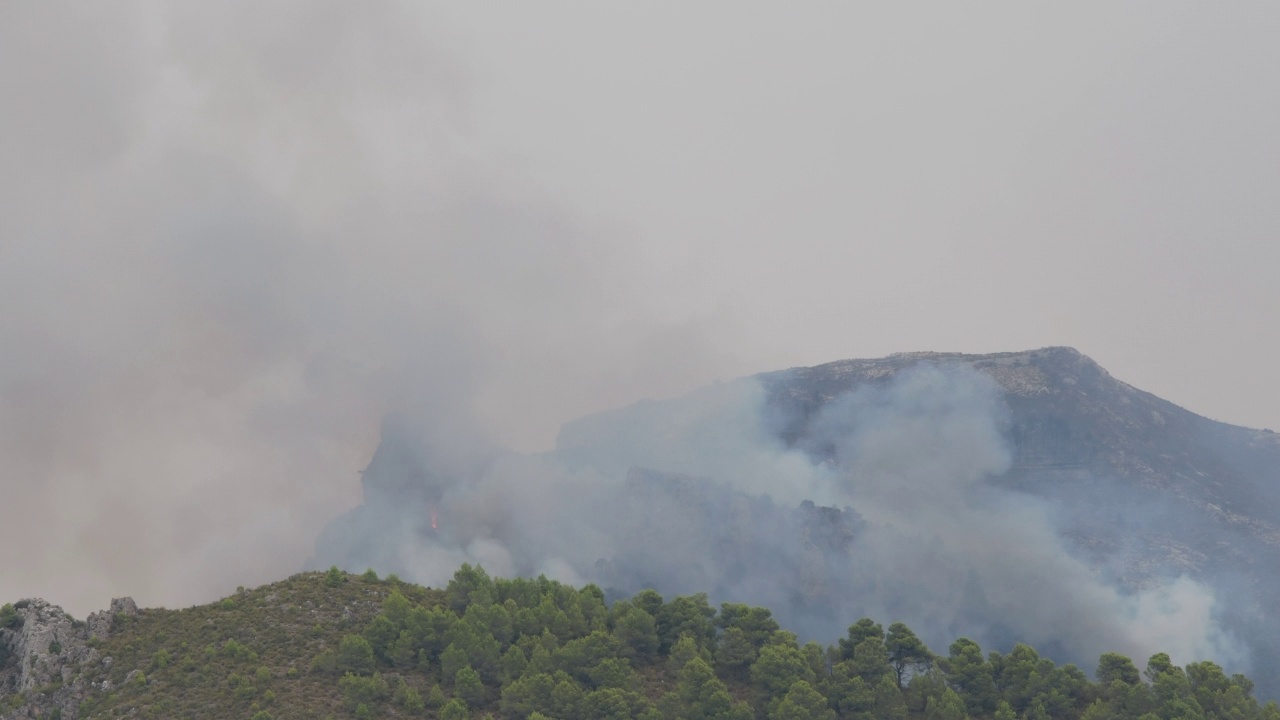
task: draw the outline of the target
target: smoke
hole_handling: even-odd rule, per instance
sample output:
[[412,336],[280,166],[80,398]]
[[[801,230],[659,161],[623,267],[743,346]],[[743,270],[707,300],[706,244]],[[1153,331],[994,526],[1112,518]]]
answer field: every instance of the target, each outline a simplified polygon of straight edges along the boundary
[[372,2],[353,11],[338,2],[272,3],[5,4],[0,15],[0,170],[0,479],[0,546],[6,548],[0,597],[46,596],[81,616],[126,593],[144,604],[186,605],[297,571],[326,520],[359,502],[357,474],[377,445],[382,418],[395,412],[453,458],[484,456],[493,444],[547,447],[556,421],[637,396],[673,394],[716,374],[715,337],[698,312],[658,316],[646,311],[626,231],[604,227],[545,194],[468,134],[468,76],[451,61],[453,39],[430,13],[398,2]]
[[[785,424],[759,382],[749,379],[716,385],[671,402],[645,403],[573,422],[562,431],[557,452],[534,456],[508,455],[463,475],[436,475],[429,469],[445,459],[428,451],[413,455],[417,473],[440,482],[438,531],[404,518],[427,511],[397,491],[395,501],[374,501],[333,525],[321,542],[317,563],[392,570],[427,584],[445,584],[460,561],[478,562],[497,574],[543,574],[570,582],[596,582],[612,593],[627,594],[652,585],[665,593],[710,591],[716,601],[742,601],[770,606],[787,626],[829,642],[860,616],[904,621],[941,652],[954,637],[967,636],[995,649],[1026,641],[1052,656],[1090,668],[1101,653],[1117,651],[1141,660],[1164,651],[1183,662],[1212,658],[1237,671],[1249,663],[1230,633],[1221,628],[1213,590],[1185,576],[1133,592],[1110,582],[1067,549],[1047,501],[987,482],[1010,469],[1009,418],[1000,390],[988,376],[964,367],[941,368],[925,364],[900,373],[882,385],[867,385],[824,403],[801,443],[787,448],[775,431]],[[366,492],[375,497],[394,482],[392,469],[376,458],[365,477]],[[337,537],[342,532],[365,538],[360,553]]]

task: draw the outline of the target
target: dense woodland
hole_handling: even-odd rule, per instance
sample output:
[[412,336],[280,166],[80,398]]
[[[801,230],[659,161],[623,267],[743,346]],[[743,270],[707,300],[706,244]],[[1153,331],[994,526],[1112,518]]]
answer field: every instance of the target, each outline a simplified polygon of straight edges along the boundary
[[1022,644],[1005,654],[988,652],[963,637],[940,653],[926,647],[906,625],[860,619],[831,646],[800,642],[773,619],[769,610],[729,602],[713,608],[704,594],[666,599],[650,589],[611,604],[593,584],[580,589],[546,579],[493,579],[478,567],[463,566],[444,590],[427,589],[373,574],[309,573],[195,609],[143,611],[98,648],[116,659],[98,680],[109,679],[112,690],[80,705],[80,717],[273,718],[375,717],[496,718],[744,720],[753,719],[960,720],[967,718],[1046,720],[1172,720],[1280,718],[1275,702],[1261,706],[1252,696],[1252,682],[1206,661],[1177,668],[1164,653],[1148,659],[1143,670],[1121,655],[1102,655],[1094,680],[1074,665],[1058,665]]

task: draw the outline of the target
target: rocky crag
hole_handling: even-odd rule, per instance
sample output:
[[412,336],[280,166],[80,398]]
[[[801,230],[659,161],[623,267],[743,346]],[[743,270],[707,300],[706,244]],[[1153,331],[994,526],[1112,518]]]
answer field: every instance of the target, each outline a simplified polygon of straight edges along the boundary
[[[1280,436],[1276,432],[1239,427],[1205,418],[1112,377],[1093,360],[1071,348],[1058,347],[1025,352],[978,355],[943,353],[908,353],[870,360],[849,360],[761,375],[771,402],[789,421],[778,431],[790,444],[807,446],[809,421],[828,401],[861,387],[885,383],[904,370],[919,363],[968,366],[991,377],[1000,388],[1009,411],[1009,440],[1014,454],[1010,471],[993,481],[1052,498],[1070,520],[1064,530],[1097,565],[1107,564],[1127,586],[1142,587],[1160,575],[1213,573],[1229,567],[1236,571],[1280,570]],[[809,451],[820,456],[827,449],[808,445]]]
[[108,680],[101,683],[86,680],[86,675],[111,666],[113,658],[100,655],[95,645],[110,636],[118,618],[136,615],[138,608],[131,598],[113,599],[109,609],[91,614],[86,621],[75,620],[60,607],[39,599],[22,600],[12,605],[0,630],[0,720],[55,717],[76,720],[81,702],[93,692],[108,692],[112,689]]
[[1218,589],[1219,612],[1237,637],[1251,639],[1256,675],[1273,678],[1280,669],[1280,637],[1271,620],[1280,613],[1280,435],[1270,430],[1240,427],[1206,418],[1114,378],[1096,362],[1072,348],[1054,347],[1025,352],[973,355],[950,353],[910,353],[869,360],[848,360],[760,375],[772,406],[786,419],[778,433],[786,442],[821,457],[830,450],[814,442],[809,425],[825,405],[844,394],[888,383],[903,371],[922,363],[973,368],[995,380],[1008,413],[1007,439],[1014,459],[1008,471],[989,482],[1047,499],[1064,540],[1100,574],[1128,590],[1139,590],[1185,574]]

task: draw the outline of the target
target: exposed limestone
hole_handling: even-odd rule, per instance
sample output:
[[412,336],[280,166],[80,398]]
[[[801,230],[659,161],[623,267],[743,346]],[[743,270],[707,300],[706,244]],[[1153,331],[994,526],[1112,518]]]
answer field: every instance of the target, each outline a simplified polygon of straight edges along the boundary
[[109,610],[92,614],[86,622],[76,621],[61,608],[41,599],[18,601],[13,605],[21,622],[19,626],[0,630],[0,698],[0,713],[13,706],[13,695],[23,696],[23,703],[5,714],[0,714],[0,720],[47,716],[55,710],[66,720],[76,720],[80,703],[90,690],[82,671],[109,659],[100,660],[98,651],[92,645],[91,638],[103,639],[110,635],[116,616],[137,614],[137,606],[131,598],[113,599]]

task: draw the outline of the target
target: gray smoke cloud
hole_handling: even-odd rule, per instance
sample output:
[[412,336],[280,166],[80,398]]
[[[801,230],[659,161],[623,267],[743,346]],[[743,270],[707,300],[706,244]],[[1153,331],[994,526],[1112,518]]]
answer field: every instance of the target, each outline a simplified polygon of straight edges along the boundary
[[[562,431],[557,452],[533,456],[505,456],[461,474],[434,471],[448,456],[406,445],[409,462],[395,468],[375,458],[365,478],[367,505],[334,523],[319,544],[318,566],[334,562],[355,570],[370,566],[434,585],[445,584],[460,562],[479,563],[498,575],[542,575],[574,583],[593,582],[623,595],[652,585],[665,593],[711,591],[714,600],[766,604],[790,627],[829,642],[860,616],[905,621],[940,652],[959,635],[1005,650],[1017,640],[1091,669],[1100,653],[1118,651],[1141,660],[1164,651],[1183,662],[1210,657],[1239,672],[1250,660],[1223,625],[1213,589],[1184,575],[1137,590],[1122,589],[1070,552],[1047,501],[988,482],[1010,469],[1009,416],[1000,390],[989,377],[968,368],[920,365],[879,386],[868,386],[831,400],[811,422],[804,446],[786,447],[775,431],[783,422],[754,378],[716,385],[674,401],[643,404],[574,422]],[[439,491],[420,498],[394,482],[414,474]]]
[[6,548],[0,597],[46,596],[81,616],[126,593],[149,605],[186,605],[297,571],[326,520],[359,502],[357,474],[377,445],[382,418],[401,412],[436,443],[479,453],[490,443],[545,447],[555,429],[546,417],[569,417],[639,396],[673,394],[714,374],[716,334],[694,312],[673,318],[645,311],[625,232],[577,215],[471,140],[466,104],[467,75],[451,61],[450,37],[429,11],[395,1],[345,5],[307,1],[272,3],[3,4],[0,19],[0,265],[0,546]]

